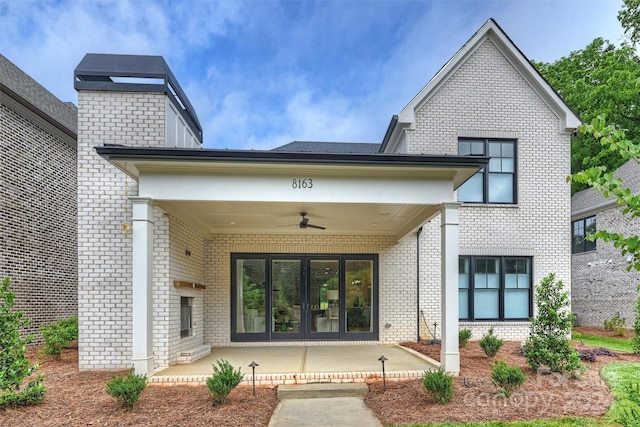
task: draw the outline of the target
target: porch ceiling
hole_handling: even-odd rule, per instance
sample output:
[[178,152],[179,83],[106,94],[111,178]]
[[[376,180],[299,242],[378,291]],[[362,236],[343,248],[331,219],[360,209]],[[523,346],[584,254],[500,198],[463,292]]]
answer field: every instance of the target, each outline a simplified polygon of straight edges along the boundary
[[[483,157],[395,155],[341,155],[326,153],[292,153],[220,150],[179,150],[114,146],[96,147],[99,154],[139,182],[138,196],[153,199],[161,209],[206,234],[275,234],[388,235],[400,240],[420,227],[436,214],[442,202],[453,202],[453,191],[489,161]],[[300,228],[300,212],[306,212],[310,223],[327,229]]]
[[[399,239],[422,225],[438,212],[439,205],[421,205],[378,203],[362,203],[358,204],[340,203],[294,203],[219,201],[159,201],[158,206],[171,215],[189,224],[205,234],[283,234],[306,235],[385,235],[394,236]],[[310,228],[300,229],[299,224],[301,220],[300,212],[307,212],[309,223],[325,227],[325,230]]]

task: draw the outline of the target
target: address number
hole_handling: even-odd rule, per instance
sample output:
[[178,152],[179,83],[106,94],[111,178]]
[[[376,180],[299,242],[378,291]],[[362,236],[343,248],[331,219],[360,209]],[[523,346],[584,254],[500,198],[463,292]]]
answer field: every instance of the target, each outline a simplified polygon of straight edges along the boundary
[[293,179],[291,184],[292,188],[297,189],[309,189],[313,188],[313,181],[310,177],[306,179]]

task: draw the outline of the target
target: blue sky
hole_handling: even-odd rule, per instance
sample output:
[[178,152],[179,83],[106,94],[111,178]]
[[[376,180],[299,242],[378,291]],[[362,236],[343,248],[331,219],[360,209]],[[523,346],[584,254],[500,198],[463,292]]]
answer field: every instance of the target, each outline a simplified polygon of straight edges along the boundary
[[552,62],[584,47],[598,36],[619,44],[623,33],[616,17],[621,0],[294,0],[285,1],[133,0],[102,1],[94,0],[0,0],[0,52],[62,100],[77,103],[77,95],[73,87],[73,70],[86,53],[109,53],[163,55],[195,108],[203,127],[205,148],[268,149],[296,140],[362,142],[380,142],[392,116],[402,109],[488,18],[494,18],[529,59]]

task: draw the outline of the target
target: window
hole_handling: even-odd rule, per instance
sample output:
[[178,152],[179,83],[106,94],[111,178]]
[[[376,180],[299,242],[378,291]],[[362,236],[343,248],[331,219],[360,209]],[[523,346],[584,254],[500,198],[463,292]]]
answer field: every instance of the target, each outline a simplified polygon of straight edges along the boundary
[[509,140],[467,139],[461,139],[458,143],[458,154],[465,156],[490,156],[489,165],[479,171],[458,189],[458,201],[469,203],[491,203],[512,204],[516,202],[516,176],[515,141]]
[[596,233],[596,216],[592,216],[578,220],[572,222],[572,253],[579,253],[596,250],[596,242],[592,241],[586,240],[586,236]]
[[459,319],[464,320],[522,320],[531,318],[532,306],[532,291],[531,258],[523,257],[480,257],[464,256],[459,258]]
[[181,297],[181,316],[180,318],[181,330],[180,334],[181,338],[188,337],[193,335],[192,324],[192,311],[193,297]]

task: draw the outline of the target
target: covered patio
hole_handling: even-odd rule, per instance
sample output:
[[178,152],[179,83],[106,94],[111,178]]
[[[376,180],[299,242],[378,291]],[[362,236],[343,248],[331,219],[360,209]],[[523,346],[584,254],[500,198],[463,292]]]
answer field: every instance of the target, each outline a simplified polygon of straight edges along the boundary
[[328,382],[335,383],[346,383],[376,381],[383,381],[381,356],[385,357],[385,381],[396,381],[421,378],[426,370],[439,368],[440,363],[410,349],[397,345],[311,345],[306,346],[234,347],[216,347],[211,349],[211,354],[192,363],[172,366],[158,372],[150,379],[151,384],[170,385],[182,384],[191,385],[204,384],[207,378],[213,373],[212,364],[221,359],[227,360],[235,369],[240,368],[245,377],[244,385],[252,385],[252,362],[258,363],[255,369],[257,385],[303,384]]

